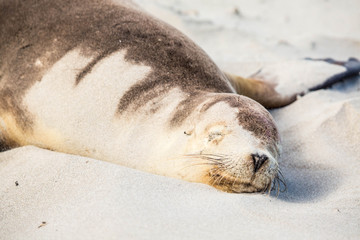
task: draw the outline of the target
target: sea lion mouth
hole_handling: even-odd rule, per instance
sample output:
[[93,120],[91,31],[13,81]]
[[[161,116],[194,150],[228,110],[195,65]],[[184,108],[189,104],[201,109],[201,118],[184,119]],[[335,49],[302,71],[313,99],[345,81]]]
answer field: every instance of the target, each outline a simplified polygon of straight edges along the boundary
[[[254,192],[269,193],[273,190],[275,190],[277,194],[286,190],[286,184],[283,176],[278,166],[274,170],[269,167],[270,163],[264,165],[260,167],[255,164],[247,169],[246,166],[240,167],[234,162],[230,156],[210,154],[196,154],[192,155],[187,155],[187,157],[195,158],[203,160],[199,165],[207,165],[210,167],[206,170],[204,182],[222,191],[233,193],[252,193]],[[256,171],[253,169],[256,168]]]
[[209,182],[211,186],[213,186],[218,189],[226,192],[237,193],[241,193],[266,192],[270,192],[271,190],[272,182],[273,182],[271,178],[270,177],[265,180],[267,181],[262,181],[262,184],[258,186],[253,182],[249,182],[243,181],[237,177],[228,176],[224,176],[224,174],[219,174],[211,175],[210,173],[210,180]]
[[[214,187],[222,191],[233,193],[252,193],[257,192],[270,194],[271,190],[275,190],[277,197],[281,191],[282,192],[286,191],[286,184],[283,176],[280,169],[277,174],[272,178],[269,176],[263,176],[262,180],[257,182],[253,180],[248,181],[244,181],[237,176],[230,176],[226,173],[211,175],[213,174],[209,173],[210,179],[209,184]],[[256,179],[254,176],[252,179]]]

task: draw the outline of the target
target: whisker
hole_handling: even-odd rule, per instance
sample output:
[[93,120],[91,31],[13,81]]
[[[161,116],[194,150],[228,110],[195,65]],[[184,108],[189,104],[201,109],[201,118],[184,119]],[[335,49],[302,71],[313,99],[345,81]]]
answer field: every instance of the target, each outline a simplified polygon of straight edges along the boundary
[[[232,176],[228,173],[228,170],[230,170],[234,168],[235,167],[230,165],[233,165],[229,163],[229,164],[226,165],[221,167],[222,168],[220,168],[222,172],[221,173],[221,177],[217,179],[214,183],[215,185],[217,181],[220,180],[217,184],[221,184],[221,181],[227,176],[234,177]],[[231,168],[228,167],[231,166]]]
[[268,196],[270,196],[271,190],[271,180],[270,182],[267,186]]
[[211,180],[211,184],[213,187],[220,178],[220,183],[221,181],[222,176],[221,174],[223,170],[224,169],[218,168],[211,176],[210,182]]
[[[221,175],[222,175],[221,180],[220,178],[219,184],[221,184],[221,182],[225,177],[225,175],[229,176],[228,172],[227,171],[223,171]],[[224,175],[224,173],[225,173],[225,174]]]
[[280,182],[279,178],[276,178],[277,186],[277,192],[276,197],[278,198],[280,191]]
[[190,164],[187,166],[182,167],[185,168],[196,166],[201,166],[214,165],[218,165],[215,163],[211,163],[205,162],[203,163],[198,163]]
[[206,154],[200,153],[202,154],[187,154],[184,156],[201,156],[214,157],[221,158],[228,157],[227,155],[221,154]]
[[232,186],[232,189],[234,189],[234,185],[238,178],[240,174],[240,172],[238,171],[235,176],[234,179]]
[[217,181],[219,181],[219,185],[220,184],[224,176],[223,173],[224,171],[223,170],[225,169],[219,168],[218,169],[214,176],[216,179],[215,178],[213,183],[212,183],[213,185],[217,184]]
[[217,179],[215,178],[220,177],[219,171],[220,173],[221,169],[222,168],[217,167],[214,171],[214,168],[210,170],[210,180],[212,187],[213,185],[216,181]]
[[218,155],[202,154],[188,154],[183,156],[187,157],[196,158],[200,158],[209,159],[217,161],[225,159],[228,159],[229,157],[225,155],[221,156],[222,155]]
[[279,181],[283,184],[284,188],[282,191],[280,188],[280,192],[286,192],[287,190],[287,186],[285,178],[282,173],[280,169],[279,168],[277,177]]
[[[190,161],[191,161],[191,163],[186,166],[185,166],[180,170],[194,166],[219,166],[224,168],[224,169],[230,166],[231,161],[229,158],[225,157],[221,159],[220,157],[224,156],[226,155],[202,154],[189,154],[181,156],[180,156],[173,158],[167,160],[173,160],[184,159]],[[194,163],[192,162],[196,159],[200,161]]]

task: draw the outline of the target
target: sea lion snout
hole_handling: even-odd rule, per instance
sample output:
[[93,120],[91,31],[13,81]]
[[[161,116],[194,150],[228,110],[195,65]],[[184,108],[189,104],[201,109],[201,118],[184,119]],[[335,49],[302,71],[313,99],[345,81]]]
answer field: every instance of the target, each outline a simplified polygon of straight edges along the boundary
[[279,188],[276,185],[279,172],[277,161],[269,155],[265,154],[256,153],[254,154],[249,154],[245,156],[235,156],[228,158],[224,158],[217,166],[210,170],[210,184],[220,190],[228,192],[265,192],[270,191],[272,187]]
[[251,154],[252,159],[253,161],[254,169],[254,173],[255,173],[263,166],[265,162],[267,162],[269,158],[268,157],[268,156],[264,154],[260,155],[257,153],[255,154]]

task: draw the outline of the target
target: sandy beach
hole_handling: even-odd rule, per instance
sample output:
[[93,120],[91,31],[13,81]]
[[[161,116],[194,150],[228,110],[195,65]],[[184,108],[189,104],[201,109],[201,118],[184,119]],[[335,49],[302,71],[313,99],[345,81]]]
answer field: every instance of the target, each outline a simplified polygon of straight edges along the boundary
[[[279,194],[233,194],[221,192],[209,186],[160,176],[93,159],[49,151],[31,146],[23,147],[0,153],[0,240],[30,239],[290,239],[360,239],[360,76],[336,85],[330,89],[308,93],[289,106],[270,111],[277,123],[283,145],[280,166],[286,180],[287,191]],[[293,0],[228,0],[224,1],[206,0],[136,0],[146,10],[183,31],[208,53],[211,58],[225,71],[247,77],[261,70],[276,84],[279,92],[289,94],[307,89],[334,74],[343,71],[342,67],[320,62],[304,61],[305,57],[346,60],[350,57],[360,58],[360,1],[356,0]]]

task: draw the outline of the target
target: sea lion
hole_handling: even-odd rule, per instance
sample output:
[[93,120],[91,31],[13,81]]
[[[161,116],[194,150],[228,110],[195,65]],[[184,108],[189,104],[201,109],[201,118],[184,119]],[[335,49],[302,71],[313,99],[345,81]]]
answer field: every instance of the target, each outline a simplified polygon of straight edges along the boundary
[[224,74],[200,48],[183,34],[165,23],[149,15],[129,1],[71,0],[8,0],[0,3],[0,127],[2,146],[8,148],[27,145],[32,145],[56,151],[95,158],[153,173],[211,185],[219,189],[230,192],[258,192],[270,190],[279,177],[280,138],[273,118],[263,106],[248,97],[254,98],[266,107],[276,107],[285,105],[295,100],[295,96],[282,97],[275,92],[273,86],[261,81]]

